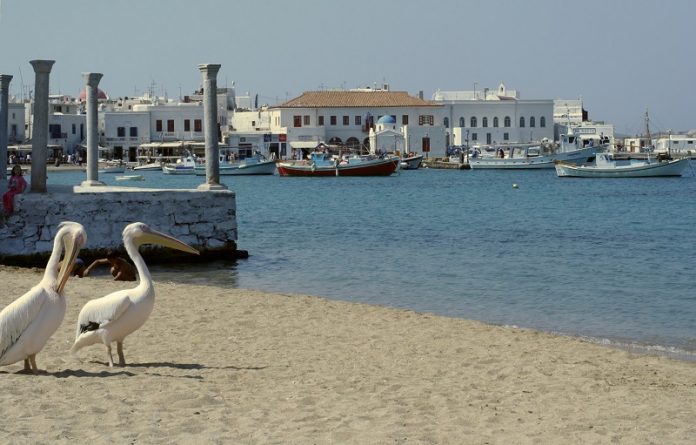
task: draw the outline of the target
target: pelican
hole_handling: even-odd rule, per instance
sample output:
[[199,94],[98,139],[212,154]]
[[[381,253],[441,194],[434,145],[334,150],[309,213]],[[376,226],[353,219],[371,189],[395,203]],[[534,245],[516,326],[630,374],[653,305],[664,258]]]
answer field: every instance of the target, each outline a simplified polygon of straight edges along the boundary
[[145,323],[154,307],[155,295],[154,285],[148,269],[138,249],[142,244],[157,244],[195,254],[199,253],[196,249],[170,236],[152,229],[142,222],[136,222],[125,227],[122,235],[125,248],[136,267],[140,281],[137,287],[116,292],[88,302],[79,313],[75,342],[71,349],[73,353],[84,347],[97,343],[106,345],[109,367],[114,367],[111,344],[116,341],[120,367],[125,365],[125,358],[123,352],[123,341],[126,336],[136,331]]
[[[36,362],[36,355],[45,345],[48,340],[61,324],[65,315],[66,303],[63,292],[66,283],[69,278],[78,254],[87,239],[84,227],[77,222],[62,222],[53,242],[53,249],[41,281],[29,291],[6,307],[0,313],[0,365],[8,365],[24,360],[24,372],[38,373]],[[58,266],[63,249],[66,253],[59,271]]]

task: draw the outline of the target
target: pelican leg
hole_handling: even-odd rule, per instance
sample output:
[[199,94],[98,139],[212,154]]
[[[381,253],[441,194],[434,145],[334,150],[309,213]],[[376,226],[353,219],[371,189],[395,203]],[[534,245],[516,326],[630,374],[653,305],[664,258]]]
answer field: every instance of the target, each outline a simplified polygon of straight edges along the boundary
[[107,349],[108,365],[109,367],[113,367],[114,366],[111,349],[111,345],[107,343],[106,348]]
[[126,364],[124,355],[123,350],[123,342],[121,342],[117,341],[117,351],[119,358],[119,366],[125,366]]
[[24,361],[24,367],[23,372],[25,372],[27,373],[31,371],[31,367],[30,363],[29,358],[25,358]]
[[38,372],[38,368],[36,364],[36,354],[33,354],[28,357],[28,359],[29,361],[32,369],[31,369],[34,374],[37,374]]

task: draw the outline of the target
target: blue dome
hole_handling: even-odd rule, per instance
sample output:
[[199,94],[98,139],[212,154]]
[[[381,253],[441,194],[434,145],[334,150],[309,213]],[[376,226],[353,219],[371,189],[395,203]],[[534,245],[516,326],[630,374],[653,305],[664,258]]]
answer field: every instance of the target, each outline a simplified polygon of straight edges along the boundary
[[385,116],[380,117],[377,122],[377,124],[395,124],[396,122],[395,118],[393,116],[389,115],[385,115]]

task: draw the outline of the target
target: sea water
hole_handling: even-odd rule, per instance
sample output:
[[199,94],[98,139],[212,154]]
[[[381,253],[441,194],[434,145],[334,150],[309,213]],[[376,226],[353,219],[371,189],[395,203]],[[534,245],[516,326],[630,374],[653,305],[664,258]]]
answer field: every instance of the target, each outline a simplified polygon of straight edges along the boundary
[[[694,246],[696,207],[696,179],[691,168],[680,178],[606,179],[557,178],[553,170],[521,171],[474,170],[470,171],[422,169],[387,177],[345,178],[291,178],[275,176],[222,177],[222,181],[237,194],[238,248],[250,251],[249,259],[200,265],[167,265],[151,267],[155,279],[298,294],[313,294],[335,299],[368,303],[566,334],[631,348],[696,358],[696,253]],[[204,177],[163,175],[159,172],[140,172],[146,180],[128,184],[140,187],[193,188],[202,182]],[[77,184],[85,178],[85,173],[49,173],[48,184]],[[99,175],[106,184],[127,185],[110,175]]]

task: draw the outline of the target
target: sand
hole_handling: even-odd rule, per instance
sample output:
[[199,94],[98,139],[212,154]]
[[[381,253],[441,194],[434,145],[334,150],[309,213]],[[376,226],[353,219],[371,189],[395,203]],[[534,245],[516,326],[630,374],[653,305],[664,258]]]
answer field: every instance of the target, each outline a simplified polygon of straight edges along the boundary
[[[170,444],[175,443],[274,444],[566,444],[571,443],[696,444],[696,364],[663,357],[641,356],[571,338],[375,306],[332,301],[321,298],[158,282],[156,307],[146,325],[125,340],[126,367],[107,368],[104,346],[93,345],[72,356],[68,351],[73,341],[77,313],[86,301],[119,289],[133,287],[133,283],[113,282],[106,276],[69,280],[66,292],[68,305],[65,321],[36,359],[39,367],[47,372],[38,376],[19,374],[21,363],[0,368],[0,443],[67,443]],[[42,271],[0,267],[0,282],[4,283],[0,303],[2,308],[39,281]]]

